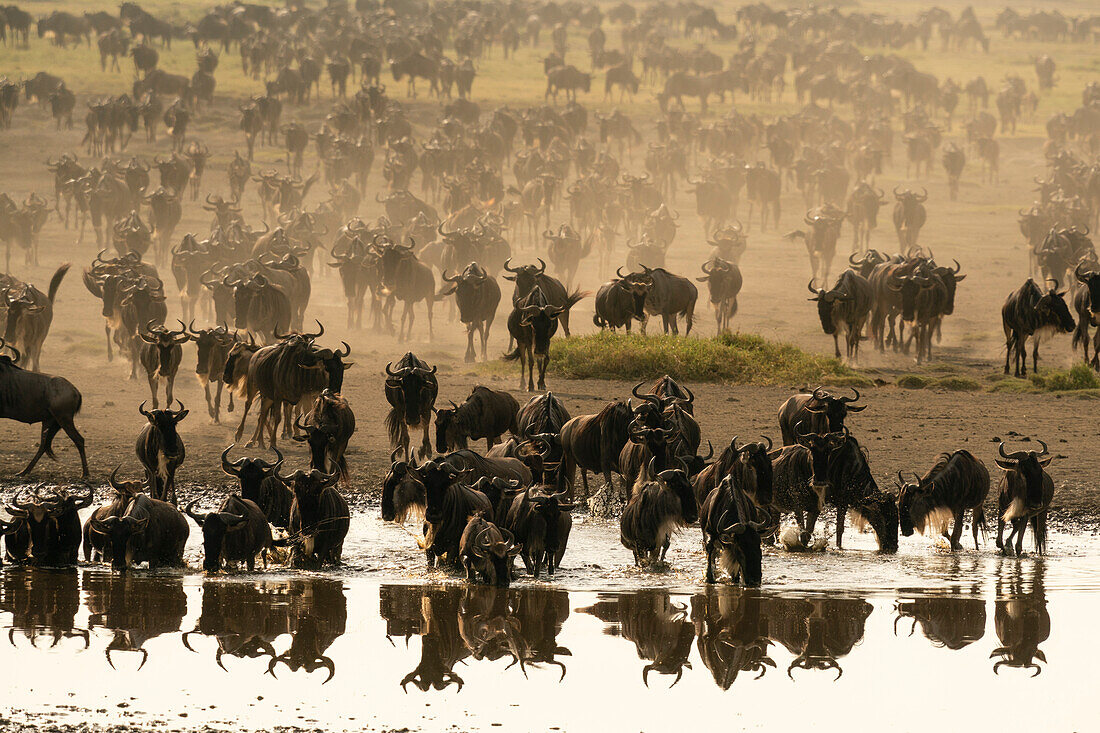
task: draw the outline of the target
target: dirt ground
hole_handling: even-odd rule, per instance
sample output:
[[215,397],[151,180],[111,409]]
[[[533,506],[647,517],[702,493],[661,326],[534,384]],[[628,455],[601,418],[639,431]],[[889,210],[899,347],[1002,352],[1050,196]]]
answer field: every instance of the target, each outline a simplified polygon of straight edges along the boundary
[[[967,276],[958,293],[955,314],[946,320],[933,366],[918,369],[909,357],[864,349],[860,366],[886,385],[864,391],[869,409],[852,420],[852,429],[869,450],[873,469],[883,486],[897,470],[924,470],[939,451],[967,447],[992,466],[997,439],[1043,438],[1060,457],[1050,468],[1058,488],[1054,502],[1063,512],[1100,515],[1095,457],[1100,440],[1095,401],[1085,396],[1023,395],[902,390],[888,385],[899,374],[924,371],[966,375],[985,382],[999,375],[1004,356],[999,305],[1027,277],[1027,256],[1016,222],[1016,211],[1033,201],[1034,177],[1044,172],[1041,137],[1027,134],[1001,138],[1001,183],[980,184],[975,160],[966,168],[958,202],[948,202],[946,179],[937,160],[929,180],[905,181],[903,149],[896,144],[893,162],[875,183],[889,192],[896,184],[927,187],[929,218],[920,240],[943,263],[957,258]],[[129,364],[106,361],[100,304],[81,284],[81,271],[97,252],[90,228],[82,244],[53,216],[41,235],[41,267],[26,267],[19,252],[12,258],[12,274],[43,288],[60,262],[74,263],[59,292],[53,325],[43,353],[43,370],[68,377],[84,394],[84,407],[76,422],[87,439],[94,481],[101,484],[117,464],[128,478],[138,473],[133,440],[144,421],[136,407],[149,394],[145,379],[128,380]],[[421,306],[412,343],[365,330],[346,331],[342,293],[335,270],[321,266],[307,315],[326,324],[325,345],[348,340],[356,365],[347,375],[344,392],[356,412],[358,429],[349,449],[355,493],[376,492],[390,453],[382,430],[384,365],[409,350],[440,367],[441,400],[460,401],[478,381],[514,389],[515,379],[481,376],[461,362],[466,337],[461,324],[447,320],[448,304],[436,304],[433,340]],[[798,192],[789,186],[783,194],[781,226],[762,233],[752,222],[748,250],[741,263],[745,281],[734,329],[794,343],[818,353],[832,353],[832,339],[823,334],[804,288],[811,272],[804,247],[781,236],[801,226],[805,207]],[[80,151],[81,129],[56,131],[44,108],[22,104],[11,129],[0,132],[0,188],[20,200],[32,191],[52,194],[52,178],[43,161],[64,151]],[[777,435],[776,409],[794,389],[693,384],[705,438],[720,446],[734,436]],[[210,423],[194,373],[194,347],[187,346],[175,392],[192,412],[180,429],[189,454],[179,476],[184,488],[226,485],[216,457],[230,441],[239,412],[223,416],[221,426]],[[196,117],[190,136],[205,142],[212,152],[202,191],[227,193],[226,161],[245,144],[237,126],[236,97],[219,96],[215,107]],[[668,269],[694,277],[709,252],[691,198],[682,192],[675,202],[680,228],[668,258]],[[629,396],[630,383],[551,380],[549,387],[564,398],[573,415],[597,411],[603,400]],[[0,479],[10,482],[33,453],[39,429],[5,421],[0,426]],[[75,450],[62,435],[55,442],[61,463],[43,461],[33,474],[35,480],[63,482],[79,476]],[[1073,362],[1068,336],[1043,346],[1041,367],[1065,367]],[[209,218],[196,202],[185,202],[183,220],[175,235],[208,230]],[[298,119],[313,130],[329,106],[328,89],[321,104],[284,111],[284,120]],[[365,220],[383,213],[373,197],[381,188],[380,155],[359,213]],[[420,137],[436,120],[436,101],[408,102]],[[893,251],[897,246],[885,207],[871,246]],[[578,333],[591,332],[592,298],[575,308],[572,320]],[[704,294],[696,310],[699,335],[712,335],[716,328]],[[504,352],[506,337],[503,311],[490,338],[490,357]],[[166,143],[147,144],[136,135],[125,154],[165,154]],[[594,292],[609,273],[598,273],[594,265],[581,269],[580,286]],[[169,324],[180,312],[176,288],[166,267],[161,269],[169,296]],[[245,219],[259,227],[259,201],[250,184],[244,202]],[[254,170],[277,165],[278,150],[260,149]],[[852,235],[846,226],[833,272],[841,271]],[[291,466],[306,463],[305,449],[285,444]],[[654,119],[634,117],[645,138],[652,139]],[[222,73],[239,75],[238,60],[227,55]],[[944,140],[961,140],[961,114]],[[593,94],[580,100],[594,109],[610,109]],[[623,168],[642,170],[641,152],[637,150]],[[307,204],[313,206],[326,194],[316,186]],[[531,88],[528,104],[541,103],[541,89]],[[117,75],[118,92],[130,83],[128,72]],[[318,163],[311,145],[306,160],[307,171]],[[569,216],[563,207],[551,217],[555,225]],[[516,248],[516,259],[529,260],[534,253]],[[961,67],[957,78],[968,79],[974,69]],[[406,103],[399,83],[389,92]],[[1034,77],[1025,67],[1019,71],[1032,86]],[[478,101],[491,110],[492,92]],[[88,96],[78,88],[78,111]],[[712,116],[728,109],[716,104]]]

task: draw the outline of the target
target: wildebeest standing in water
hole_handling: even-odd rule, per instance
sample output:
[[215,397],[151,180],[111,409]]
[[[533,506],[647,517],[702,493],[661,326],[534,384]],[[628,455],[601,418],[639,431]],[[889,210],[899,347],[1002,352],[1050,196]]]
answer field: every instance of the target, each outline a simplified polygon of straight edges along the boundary
[[294,500],[291,508],[289,528],[291,536],[287,542],[292,545],[291,565],[295,567],[320,567],[326,564],[337,565],[341,564],[342,546],[350,525],[350,512],[347,502],[335,487],[339,477],[338,473],[327,474],[312,468],[308,473],[299,469],[287,477],[276,472],[276,477],[294,492]]
[[[979,529],[985,533],[985,515],[983,506],[989,491],[990,477],[984,464],[966,450],[940,454],[935,465],[922,477],[915,476],[917,483],[905,482],[899,470],[898,475],[899,480],[898,505],[900,528],[903,536],[911,536],[915,528],[922,533],[938,532],[950,540],[952,551],[961,549],[960,540],[963,528],[963,516],[967,509],[972,510],[972,534],[977,551]],[[952,517],[955,521],[951,533],[947,533],[947,523]]]
[[514,498],[507,515],[507,526],[522,548],[520,555],[528,572],[537,580],[544,562],[547,574],[551,576],[563,557],[572,525],[571,511],[573,507],[572,503],[565,500],[564,493],[552,493],[551,486],[530,486],[526,491]]
[[7,556],[11,560],[49,566],[76,565],[82,534],[78,511],[90,505],[92,500],[92,490],[89,486],[83,494],[72,494],[67,488],[56,487],[43,494],[41,485],[32,490],[20,489],[6,508],[13,521],[9,524],[0,520],[0,534],[4,534]]
[[186,507],[185,513],[195,521],[202,531],[204,554],[203,569],[207,572],[217,572],[222,569],[223,560],[227,565],[244,562],[249,572],[255,571],[255,557],[263,551],[265,567],[267,562],[266,552],[272,544],[271,530],[266,517],[257,504],[234,494],[225,499],[217,512],[201,513],[194,510],[197,498]]
[[853,387],[854,397],[835,397],[819,386],[810,393],[797,394],[787,399],[780,408],[778,418],[784,446],[797,444],[795,426],[804,423],[803,428],[806,432],[822,434],[841,431],[845,424],[845,420],[849,412],[859,412],[866,409],[867,405],[854,405],[860,398],[860,393]]
[[231,443],[221,454],[221,464],[223,472],[238,479],[240,496],[257,504],[266,517],[268,522],[276,527],[285,528],[289,527],[290,510],[293,502],[293,493],[274,474],[283,463],[283,456],[277,448],[272,448],[277,457],[276,463],[269,463],[258,458],[241,458],[231,463],[228,458],[229,453],[235,446]]
[[487,451],[496,445],[505,432],[518,433],[517,416],[519,409],[518,402],[509,393],[492,389],[477,384],[461,406],[450,401],[451,408],[436,409],[436,450],[442,454],[454,450],[467,448],[469,440],[485,440]]
[[111,515],[104,518],[93,516],[91,520],[91,531],[106,536],[113,569],[124,572],[129,568],[143,562],[148,562],[150,569],[161,567],[182,567],[184,549],[189,532],[186,518],[174,505],[137,493],[120,516]]
[[511,568],[514,556],[522,549],[514,542],[512,534],[507,530],[503,530],[480,514],[474,514],[470,519],[460,539],[459,552],[460,561],[466,570],[466,580],[473,584],[479,575],[486,584],[500,587],[508,587],[511,579]]
[[84,438],[74,426],[74,417],[82,407],[82,395],[69,381],[63,378],[23,370],[18,364],[20,352],[0,339],[0,349],[8,348],[13,355],[0,355],[0,418],[6,418],[29,424],[42,423],[40,443],[37,452],[28,464],[18,475],[25,475],[31,471],[44,454],[56,460],[52,447],[52,441],[57,432],[63,429],[76,446],[81,459],[83,477],[88,478],[88,469]]
[[636,565],[652,565],[659,561],[663,562],[670,544],[671,536],[676,530],[690,525],[697,520],[698,511],[692,488],[684,471],[680,469],[670,469],[654,473],[651,466],[654,479],[634,488],[633,495],[623,511],[620,524],[622,544],[633,552]]
[[429,434],[432,411],[438,394],[438,383],[435,375],[437,366],[430,367],[409,351],[398,363],[395,369],[390,362],[386,366],[385,394],[391,408],[384,422],[390,439],[391,450],[400,448],[406,462],[410,459],[409,428],[423,430],[419,457],[423,459],[432,453]]
[[[997,547],[1007,554],[1011,554],[1014,537],[1016,555],[1021,556],[1024,535],[1027,524],[1031,524],[1037,554],[1045,554],[1047,530],[1047,515],[1054,493],[1053,480],[1044,469],[1054,460],[1045,443],[1039,439],[1042,451],[1017,451],[1010,454],[1005,453],[1003,441],[999,446],[996,464],[1006,471],[1001,480],[998,501],[998,522]],[[1006,523],[1012,526],[1007,542],[1002,542],[1003,529]]]
[[180,409],[174,412],[170,409],[147,411],[144,400],[139,407],[139,412],[149,421],[139,433],[136,446],[137,457],[145,469],[147,482],[152,492],[153,498],[173,504],[177,503],[175,489],[175,474],[185,458],[185,448],[182,440],[178,434],[178,424],[187,416],[188,412],[180,401]]

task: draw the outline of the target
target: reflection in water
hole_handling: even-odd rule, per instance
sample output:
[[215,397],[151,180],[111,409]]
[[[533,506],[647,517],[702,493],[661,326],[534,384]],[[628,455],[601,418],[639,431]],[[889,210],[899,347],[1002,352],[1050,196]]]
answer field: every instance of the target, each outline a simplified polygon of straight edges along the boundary
[[404,690],[410,682],[422,691],[442,690],[453,684],[462,689],[464,681],[453,669],[455,664],[468,658],[493,661],[508,657],[512,660],[508,667],[518,663],[525,677],[527,665],[551,664],[561,668],[561,678],[565,677],[566,667],[557,657],[571,655],[569,650],[557,644],[557,637],[569,613],[568,593],[552,589],[510,589],[476,586],[453,586],[425,587],[398,585],[385,585],[380,588],[380,613],[387,623],[387,636],[421,636],[421,658],[417,666],[400,681]]
[[692,618],[697,636],[697,647],[700,657],[721,689],[728,690],[742,671],[755,672],[757,680],[764,675],[768,667],[775,667],[776,663],[768,656],[769,641],[765,619],[762,613],[763,602],[760,593],[727,587],[708,586],[705,592],[691,597]]
[[765,601],[765,613],[768,625],[768,636],[781,644],[797,657],[788,665],[788,675],[792,677],[795,668],[823,670],[836,669],[838,680],[843,672],[838,660],[849,653],[863,638],[866,620],[873,610],[872,605],[862,599],[840,598],[822,598],[796,599],[772,597]]
[[109,665],[113,668],[112,651],[141,652],[142,660],[138,668],[142,669],[148,658],[148,653],[143,647],[147,641],[161,635],[178,631],[183,618],[186,614],[187,606],[182,577],[174,576],[142,577],[84,570],[82,577],[82,584],[91,628],[104,627],[115,634],[105,651]]
[[643,681],[648,688],[648,673],[653,672],[666,675],[676,675],[673,686],[682,678],[684,668],[691,669],[691,664],[688,660],[695,631],[684,606],[672,603],[669,591],[653,589],[623,594],[600,594],[600,600],[590,607],[578,610],[591,614],[611,626],[604,633],[622,636],[635,644],[639,658],[648,662],[643,668]]
[[0,610],[11,614],[12,619],[8,634],[9,642],[15,646],[15,634],[17,630],[36,647],[40,633],[45,632],[52,638],[51,648],[57,645],[63,638],[83,638],[85,649],[90,645],[89,631],[75,627],[75,617],[80,605],[78,574],[75,570],[53,571],[28,569],[0,574]]
[[[194,634],[216,637],[215,661],[224,670],[223,656],[227,655],[242,659],[269,658],[267,670],[273,677],[279,663],[283,663],[292,671],[304,670],[309,673],[322,669],[327,670],[326,684],[335,674],[335,663],[325,653],[335,640],[345,632],[347,619],[347,603],[342,582],[329,579],[305,577],[281,581],[266,581],[247,583],[206,580],[202,590],[202,612],[194,630],[183,635],[183,644],[193,651],[189,638]],[[290,647],[279,655],[274,645],[279,636],[291,635]]]
[[897,616],[894,623],[896,635],[898,621],[904,618],[912,620],[910,636],[919,622],[923,634],[935,647],[959,650],[983,637],[987,618],[985,602],[979,595],[979,589],[973,588],[968,596],[956,595],[924,597],[898,602],[896,606]]
[[1002,666],[1033,670],[1032,676],[1036,676],[1043,671],[1037,661],[1046,662],[1046,656],[1038,646],[1050,636],[1051,625],[1043,582],[1044,568],[1042,562],[1035,562],[1033,566],[1030,588],[1026,587],[1020,562],[1006,560],[1001,563],[1001,573],[998,578],[994,617],[996,632],[1001,646],[992,652],[991,657],[1001,657],[992,667],[997,674]]

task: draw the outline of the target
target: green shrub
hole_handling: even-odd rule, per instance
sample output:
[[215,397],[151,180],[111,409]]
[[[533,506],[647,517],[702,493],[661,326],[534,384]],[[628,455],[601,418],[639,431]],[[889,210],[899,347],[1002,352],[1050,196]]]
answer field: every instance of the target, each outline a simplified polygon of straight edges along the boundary
[[1050,371],[1031,375],[1030,380],[1035,386],[1047,391],[1070,391],[1100,388],[1100,376],[1086,364],[1080,362],[1067,370]]
[[916,375],[910,374],[899,377],[896,381],[896,386],[906,389],[923,389],[928,385],[928,381],[926,378]]

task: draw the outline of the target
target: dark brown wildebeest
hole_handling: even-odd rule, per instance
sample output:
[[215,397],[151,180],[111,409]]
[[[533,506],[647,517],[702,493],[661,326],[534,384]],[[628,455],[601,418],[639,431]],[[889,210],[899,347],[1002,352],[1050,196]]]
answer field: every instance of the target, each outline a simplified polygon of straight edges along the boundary
[[6,554],[10,561],[57,567],[76,565],[82,534],[78,511],[90,506],[93,492],[89,486],[83,493],[71,493],[68,488],[55,487],[42,494],[43,486],[36,486],[33,491],[28,488],[19,489],[5,508],[13,520],[10,524],[0,521],[0,533],[5,535]]
[[854,405],[860,398],[859,391],[852,387],[855,397],[835,397],[820,387],[809,393],[797,394],[786,400],[780,408],[778,418],[784,446],[793,445],[798,442],[794,427],[802,423],[806,432],[819,434],[839,432],[844,426],[844,422],[849,412],[859,412],[866,409],[867,405]]
[[551,576],[563,557],[572,525],[571,511],[573,503],[566,501],[564,493],[553,493],[552,486],[529,486],[525,492],[514,498],[507,514],[506,526],[522,549],[520,555],[528,572],[537,580],[545,561],[546,573]]
[[[195,329],[193,320],[188,327],[188,332],[196,344],[197,351],[196,370],[197,379],[203,387],[209,415],[214,423],[220,423],[220,409],[226,365],[229,353],[236,341],[236,336],[229,333],[225,324],[216,328]],[[233,411],[233,392],[229,391],[228,411]],[[211,384],[215,385],[215,395],[211,396]]]
[[459,546],[459,558],[462,565],[466,570],[466,579],[468,583],[475,583],[478,575],[488,585],[504,588],[510,586],[513,558],[521,551],[510,531],[500,528],[480,514],[475,513],[470,518],[461,536]]
[[1009,295],[1002,308],[1002,323],[1006,341],[1006,357],[1004,373],[1009,375],[1009,363],[1015,363],[1015,377],[1026,377],[1027,371],[1026,366],[1027,360],[1026,343],[1029,336],[1033,341],[1033,371],[1037,371],[1039,345],[1042,337],[1059,333],[1069,333],[1074,331],[1076,325],[1064,299],[1065,291],[1058,292],[1058,282],[1044,294],[1030,277],[1020,288]]
[[456,482],[462,473],[444,462],[429,460],[415,470],[425,490],[425,546],[428,568],[434,567],[437,561],[444,561],[451,566],[459,563],[459,545],[462,534],[471,516],[478,513],[489,515],[493,511],[487,497],[482,493]]
[[140,362],[146,374],[154,410],[159,409],[158,390],[158,383],[164,380],[166,404],[170,407],[173,401],[173,386],[182,358],[182,344],[190,340],[191,336],[187,332],[187,328],[180,320],[181,329],[177,331],[169,331],[162,326],[150,321],[138,335],[144,343],[139,353]]
[[524,389],[524,374],[527,374],[526,387],[527,391],[535,391],[534,372],[537,364],[539,375],[537,389],[545,390],[545,373],[550,360],[549,348],[551,339],[558,327],[558,319],[566,309],[549,303],[541,288],[535,287],[519,304],[515,305],[508,319],[509,332],[516,345],[514,350],[504,355],[506,361],[520,360],[521,368],[519,389]]
[[[961,549],[960,539],[963,531],[963,516],[968,509],[972,510],[972,534],[977,551],[979,529],[985,533],[985,515],[983,506],[989,491],[990,479],[988,471],[981,461],[965,450],[939,455],[936,463],[923,477],[915,476],[916,482],[906,482],[899,471],[898,507],[901,533],[910,537],[916,529],[923,534],[938,533],[950,540],[952,551]],[[952,531],[948,535],[947,524],[952,517],[955,521]]]
[[561,308],[562,312],[558,319],[566,336],[570,336],[569,321],[569,314],[572,307],[589,294],[580,291],[568,292],[563,284],[557,279],[545,274],[546,264],[542,259],[538,258],[539,265],[527,265],[516,268],[510,267],[510,258],[504,264],[504,270],[512,274],[504,275],[505,279],[513,281],[515,285],[512,297],[513,306],[517,306],[536,288],[540,288],[549,305]]
[[693,489],[697,504],[701,507],[712,491],[717,488],[725,477],[735,474],[736,486],[743,493],[758,507],[765,509],[771,506],[773,498],[771,463],[768,455],[774,445],[768,436],[762,436],[766,442],[746,443],[739,448],[736,435],[714,462],[692,477]]
[[476,352],[474,346],[474,335],[476,331],[480,335],[482,360],[487,360],[487,343],[490,331],[501,297],[500,287],[495,278],[487,273],[484,268],[475,262],[468,265],[461,275],[449,278],[445,269],[442,274],[442,280],[452,285],[439,293],[440,298],[453,294],[458,307],[460,321],[466,326],[468,343],[464,359],[468,363],[476,362]]
[[[628,427],[632,419],[632,409],[630,405],[617,400],[609,403],[598,414],[578,416],[569,420],[561,427],[560,434],[564,462],[579,468],[585,497],[590,496],[587,475],[589,470],[603,475],[607,491],[613,491],[612,473],[618,473],[618,458],[628,439]],[[573,475],[564,478],[569,484],[573,484]],[[624,485],[622,495],[626,496],[627,490]]]
[[[729,574],[732,583],[741,583],[748,587],[758,587],[762,581],[761,532],[765,530],[766,522],[758,520],[755,507],[739,486],[740,480],[771,481],[771,465],[766,453],[762,453],[763,463],[757,468],[753,468],[759,461],[745,464],[739,463],[743,471],[725,476],[717,487],[711,490],[701,506],[699,517],[707,557],[706,564],[706,583],[715,583],[719,566]],[[766,474],[757,471],[766,466]]]
[[255,557],[262,552],[266,566],[267,552],[272,542],[271,531],[266,516],[256,503],[234,494],[225,499],[217,512],[203,513],[195,512],[194,507],[199,500],[193,500],[184,511],[202,530],[204,551],[203,568],[205,572],[216,573],[222,569],[223,563],[235,565],[244,562],[249,572],[255,571]]
[[66,263],[59,267],[50,280],[47,293],[43,293],[34,286],[24,283],[4,289],[2,304],[6,306],[6,322],[4,328],[4,341],[21,349],[26,355],[28,368],[36,372],[40,367],[41,351],[53,319],[53,307],[60,284],[69,269],[70,265]]
[[809,210],[804,218],[804,223],[809,226],[809,231],[795,230],[783,236],[791,240],[801,238],[805,244],[810,261],[813,279],[828,282],[843,221],[847,216],[845,212],[829,203]]
[[350,525],[350,512],[347,502],[335,487],[339,477],[338,473],[327,474],[312,468],[309,472],[298,470],[285,477],[276,470],[275,475],[295,495],[290,512],[289,528],[290,537],[287,543],[291,545],[291,566],[296,567],[318,568],[326,564],[337,565],[341,563],[342,547]]
[[923,634],[935,647],[953,650],[959,650],[983,638],[986,626],[986,615],[985,600],[980,597],[966,597],[953,594],[944,596],[917,597],[912,600],[898,602],[895,607],[897,614],[895,629],[898,619],[912,619],[913,630],[919,622]]
[[144,400],[139,407],[139,413],[146,417],[148,422],[139,433],[136,445],[136,451],[138,459],[145,469],[147,483],[155,499],[176,505],[175,480],[175,473],[185,460],[185,446],[177,431],[178,425],[188,414],[181,401],[179,410],[172,412],[170,403],[166,409],[146,411]]
[[[425,487],[415,466],[398,458],[399,449],[395,449],[391,454],[391,466],[384,479],[381,500],[381,515],[383,520],[404,524],[407,518],[414,516],[422,517],[426,502]],[[503,524],[503,516],[499,521]]]
[[879,210],[884,202],[884,193],[881,189],[877,190],[864,181],[860,181],[853,189],[848,199],[846,210],[847,217],[852,226],[853,234],[853,252],[860,252],[868,249],[871,232],[877,227],[877,218]]
[[11,356],[0,354],[0,418],[12,419],[27,424],[42,423],[41,436],[37,452],[28,464],[18,475],[26,475],[31,471],[43,454],[55,459],[52,448],[53,438],[59,430],[64,430],[76,447],[81,459],[83,477],[88,478],[88,469],[84,438],[75,427],[74,420],[82,405],[82,395],[69,381],[63,378],[24,370],[18,366],[20,352],[0,338],[0,348],[11,350]]
[[265,515],[269,523],[276,527],[285,528],[289,526],[290,509],[293,502],[293,493],[274,474],[283,463],[283,457],[279,449],[273,449],[277,457],[276,463],[269,463],[258,458],[241,458],[233,462],[228,461],[228,453],[235,447],[231,443],[221,454],[221,468],[227,474],[238,479],[240,497],[255,503]]
[[850,269],[842,273],[830,290],[814,289],[812,279],[808,285],[809,292],[816,294],[814,298],[808,299],[816,302],[819,318],[824,332],[834,337],[835,358],[840,359],[839,339],[843,336],[846,342],[846,357],[850,362],[858,361],[859,343],[862,339],[863,329],[870,315],[873,304],[873,290],[867,279]]
[[429,433],[432,412],[438,393],[438,383],[435,376],[436,366],[430,367],[410,352],[404,355],[395,368],[390,362],[386,367],[387,378],[385,388],[386,399],[392,407],[385,421],[391,449],[400,449],[406,461],[410,460],[408,428],[419,428],[423,431],[419,456],[422,460],[431,453]]
[[623,512],[620,523],[622,544],[633,553],[635,566],[650,565],[664,561],[670,542],[672,533],[693,524],[698,516],[698,510],[690,482],[684,470],[677,468],[658,471],[651,467],[652,479],[634,488],[633,494]]
[[189,532],[187,518],[172,504],[138,493],[132,499],[121,514],[101,517],[94,515],[90,520],[90,531],[106,537],[113,569],[123,572],[142,562],[148,562],[150,569],[161,567],[184,567],[183,554]]
[[652,277],[644,273],[631,272],[623,275],[621,266],[617,271],[617,278],[602,285],[596,295],[593,323],[602,329],[608,327],[613,333],[617,328],[625,327],[630,334],[633,321],[645,322],[646,317],[644,308],[646,296],[652,284]]
[[588,94],[591,89],[592,75],[578,70],[574,65],[560,65],[546,70],[547,84],[544,99],[552,96],[556,105],[559,91],[564,91],[566,95],[566,100],[575,102],[578,89]]
[[[1020,557],[1026,528],[1030,522],[1037,554],[1045,554],[1047,533],[1047,516],[1054,492],[1054,484],[1049,474],[1044,470],[1054,458],[1043,441],[1039,440],[1042,451],[1017,451],[1010,454],[1006,453],[1002,441],[998,449],[999,457],[995,461],[1005,472],[1001,479],[998,500],[998,522],[997,547],[1007,554],[1012,554],[1013,537],[1016,539],[1015,554]],[[1012,526],[1007,542],[1002,542],[1002,534],[1006,522]]]
[[295,440],[308,443],[311,455],[310,467],[323,473],[337,472],[346,486],[350,486],[350,476],[345,455],[348,443],[355,430],[355,418],[347,400],[338,393],[326,388],[317,398],[304,426],[296,419],[296,427],[304,432],[304,436],[297,436]]
[[429,93],[440,94],[439,84],[440,64],[438,60],[415,51],[399,59],[389,59],[389,65],[395,81],[401,81],[403,77],[408,77],[407,88],[407,96],[417,97],[415,83],[416,77],[429,81],[430,87]]
[[722,258],[712,258],[701,265],[704,276],[695,278],[699,282],[706,282],[710,293],[710,301],[715,313],[718,334],[730,332],[730,323],[738,309],[737,299],[743,284],[742,274],[738,266]]
[[519,434],[516,421],[519,405],[515,398],[506,392],[494,390],[477,384],[461,406],[450,401],[451,408],[436,409],[436,451],[442,454],[457,449],[466,449],[469,440],[486,440],[487,450],[494,446],[505,432]]
[[900,192],[896,187],[894,193],[896,202],[893,213],[893,221],[899,243],[899,249],[904,253],[908,252],[917,246],[917,240],[921,229],[925,223],[927,214],[923,204],[928,198],[927,190],[922,188],[922,194],[917,194],[908,189]]
[[[686,320],[685,335],[690,335],[694,320],[694,310],[698,295],[698,288],[687,278],[673,274],[661,267],[651,268],[643,264],[642,271],[651,279],[652,285],[647,290],[644,309],[649,316],[661,316],[664,333],[679,334],[679,318],[682,317]],[[647,322],[643,322],[641,333],[645,334]]]
[[[1074,309],[1076,310],[1078,319],[1072,342],[1075,350],[1079,345],[1083,348],[1084,360],[1100,372],[1100,269],[1091,266],[1086,272],[1085,265],[1078,263],[1074,273],[1077,283],[1073,298]],[[1090,328],[1097,328],[1093,336],[1093,355],[1090,362],[1089,353]]]

